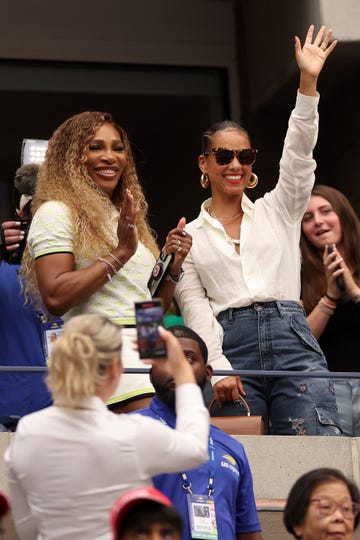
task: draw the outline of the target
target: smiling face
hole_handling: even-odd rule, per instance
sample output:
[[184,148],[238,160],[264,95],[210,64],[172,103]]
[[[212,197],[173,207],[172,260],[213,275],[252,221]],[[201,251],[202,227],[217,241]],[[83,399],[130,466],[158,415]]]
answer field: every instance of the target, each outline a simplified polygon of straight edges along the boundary
[[86,166],[90,177],[99,187],[111,199],[113,192],[119,181],[126,165],[126,153],[119,133],[112,124],[106,122],[95,133],[94,138],[90,141],[86,155]]
[[342,233],[341,224],[338,216],[329,202],[324,198],[317,195],[312,195],[310,201],[310,202],[302,220],[302,229],[309,242],[317,248],[321,250],[328,244],[334,243],[339,249],[342,239]]
[[[203,155],[199,156],[199,166],[202,172],[208,174],[211,187],[212,196],[221,195],[229,196],[234,195],[241,195],[246,187],[252,172],[252,165],[241,165],[236,157],[228,165],[221,165],[217,164],[214,153],[210,153],[207,157]],[[228,130],[218,131],[211,137],[211,148],[223,148],[237,150],[241,150],[251,148],[251,144],[246,134],[234,129],[226,129]]]
[[[298,538],[305,540],[351,540],[354,529],[354,517],[346,520],[338,506],[330,516],[322,515],[317,502],[315,501],[309,503],[302,525],[294,526],[294,530]],[[338,504],[351,506],[352,502],[350,493],[346,485],[342,482],[334,480],[317,486],[311,493],[310,500],[328,498]]]

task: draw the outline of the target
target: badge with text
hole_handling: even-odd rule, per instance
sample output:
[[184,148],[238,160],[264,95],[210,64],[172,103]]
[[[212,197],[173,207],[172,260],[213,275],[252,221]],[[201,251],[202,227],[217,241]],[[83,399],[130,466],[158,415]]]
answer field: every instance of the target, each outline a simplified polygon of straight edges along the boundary
[[215,512],[215,505],[214,500],[211,496],[192,494],[187,494],[188,512],[189,512],[190,520],[191,535],[193,539],[202,539],[217,540],[218,538],[217,526]]
[[61,335],[63,327],[63,322],[61,318],[57,318],[49,321],[42,321],[41,324],[42,330],[43,344],[44,354],[47,361],[51,354],[52,348],[58,337]]

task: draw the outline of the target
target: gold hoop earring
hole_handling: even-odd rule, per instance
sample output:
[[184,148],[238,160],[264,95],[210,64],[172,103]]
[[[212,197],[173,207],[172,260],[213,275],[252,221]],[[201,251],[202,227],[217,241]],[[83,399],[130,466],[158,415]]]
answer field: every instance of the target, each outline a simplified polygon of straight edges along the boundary
[[204,189],[206,189],[208,188],[210,183],[208,173],[202,173],[200,180],[201,187]]
[[256,187],[258,183],[258,176],[254,173],[252,173],[250,178],[249,182],[248,182],[246,187],[250,189],[252,189]]

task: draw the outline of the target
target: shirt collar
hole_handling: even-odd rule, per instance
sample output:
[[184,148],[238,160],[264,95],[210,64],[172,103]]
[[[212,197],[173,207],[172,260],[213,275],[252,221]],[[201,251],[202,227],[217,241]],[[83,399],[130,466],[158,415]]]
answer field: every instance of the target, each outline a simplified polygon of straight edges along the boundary
[[[84,409],[97,410],[99,411],[104,410],[108,410],[106,405],[100,397],[96,396],[92,396],[90,397],[85,397],[80,400],[75,408],[75,410]],[[61,408],[61,405],[58,406]]]
[[171,409],[156,396],[155,395],[150,404],[150,408],[156,416],[162,419],[168,425],[173,428],[175,428],[176,422],[176,416],[175,412]]

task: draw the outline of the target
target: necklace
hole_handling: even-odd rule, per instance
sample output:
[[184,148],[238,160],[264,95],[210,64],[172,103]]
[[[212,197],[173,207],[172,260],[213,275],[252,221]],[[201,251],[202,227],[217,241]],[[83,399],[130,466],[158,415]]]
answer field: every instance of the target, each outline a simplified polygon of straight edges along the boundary
[[227,217],[217,217],[211,208],[210,206],[206,209],[212,218],[216,219],[222,223],[230,223],[240,216],[244,215],[242,209],[237,213],[231,216]]
[[[230,217],[226,218],[218,218],[211,209],[211,207],[209,207],[206,209],[210,216],[217,220],[221,222],[225,222],[227,220],[229,224],[232,220],[234,220],[241,215],[243,215],[243,211],[242,210],[236,214]],[[231,242],[235,245],[240,245],[240,240],[238,239],[231,238],[230,236],[226,234],[226,237],[231,240]]]

